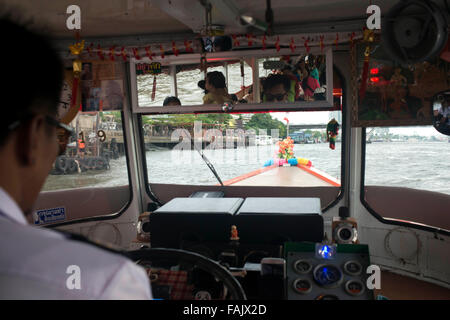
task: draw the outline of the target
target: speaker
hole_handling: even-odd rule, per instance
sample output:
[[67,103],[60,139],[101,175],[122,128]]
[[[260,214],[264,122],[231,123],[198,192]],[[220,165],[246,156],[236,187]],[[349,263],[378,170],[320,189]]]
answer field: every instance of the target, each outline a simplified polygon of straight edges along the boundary
[[332,224],[333,243],[344,244],[354,244],[358,243],[357,226],[357,221],[353,218],[346,218],[344,219],[340,217],[333,217]]
[[389,53],[394,60],[403,65],[411,64],[435,58],[442,50],[448,40],[447,21],[440,8],[435,4],[427,0],[410,0],[406,1],[401,1],[391,8],[385,17],[382,26],[382,36],[384,49]]

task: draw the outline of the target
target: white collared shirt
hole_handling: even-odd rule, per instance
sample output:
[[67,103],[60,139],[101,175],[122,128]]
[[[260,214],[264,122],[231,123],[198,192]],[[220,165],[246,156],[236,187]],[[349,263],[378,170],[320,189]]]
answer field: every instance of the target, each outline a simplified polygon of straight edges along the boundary
[[151,290],[148,277],[144,269],[123,257],[80,242],[67,239],[61,234],[48,229],[34,227],[29,225],[17,203],[0,186],[0,299],[152,299]]

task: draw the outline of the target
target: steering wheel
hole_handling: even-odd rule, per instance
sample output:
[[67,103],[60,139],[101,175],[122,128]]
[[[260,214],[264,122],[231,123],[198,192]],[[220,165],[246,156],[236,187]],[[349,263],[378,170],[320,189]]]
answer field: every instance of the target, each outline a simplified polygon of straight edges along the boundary
[[155,262],[159,260],[162,261],[169,261],[177,260],[179,264],[188,263],[210,274],[222,282],[228,288],[231,300],[246,300],[246,295],[241,285],[231,273],[221,265],[218,263],[197,253],[179,249],[155,248],[146,248],[127,252],[127,256],[132,260],[136,262],[141,260]]

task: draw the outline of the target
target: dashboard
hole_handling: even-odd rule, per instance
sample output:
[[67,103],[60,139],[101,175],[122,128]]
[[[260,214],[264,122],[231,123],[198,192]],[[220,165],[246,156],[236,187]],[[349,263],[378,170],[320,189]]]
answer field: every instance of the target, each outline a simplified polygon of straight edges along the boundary
[[[170,248],[198,254],[188,262],[170,258],[170,253],[159,258],[159,262],[144,260],[139,263],[147,269],[151,281],[154,297],[162,299],[229,299],[231,291],[242,290],[247,299],[330,300],[363,300],[374,299],[373,291],[367,287],[368,275],[366,271],[370,264],[368,246],[359,244],[339,244],[323,241],[324,228],[319,199],[315,198],[175,198],[149,215],[149,230],[152,248]],[[226,274],[222,280],[211,269],[225,269],[237,283],[232,284],[235,288],[231,290],[223,283],[231,281]],[[218,266],[201,268],[197,262],[204,258]]]

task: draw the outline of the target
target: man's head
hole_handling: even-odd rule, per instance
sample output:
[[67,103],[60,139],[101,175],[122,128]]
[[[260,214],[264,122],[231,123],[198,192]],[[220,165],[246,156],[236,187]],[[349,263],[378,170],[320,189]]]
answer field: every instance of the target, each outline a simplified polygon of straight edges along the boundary
[[265,101],[270,102],[274,101],[287,102],[288,94],[290,87],[290,79],[286,75],[278,74],[270,74],[264,81],[263,86],[263,90],[265,97]]
[[177,97],[173,96],[168,96],[170,97],[166,97],[163,103],[163,106],[174,106],[181,105],[181,103],[179,99]]
[[4,188],[16,201],[24,212],[32,209],[33,204],[50,170],[59,150],[59,145],[57,139],[57,129],[58,123],[55,119],[63,80],[62,63],[57,53],[52,49],[49,40],[23,26],[16,24],[8,17],[0,16],[0,30],[2,30],[2,42],[5,50],[0,50],[0,61],[4,62],[2,66],[2,75],[5,80],[0,87],[1,102],[3,115],[0,119],[0,187]]
[[221,72],[217,71],[211,71],[213,72],[208,72],[206,77],[205,84],[205,89],[209,91],[216,89],[226,88],[226,81],[224,76]]

